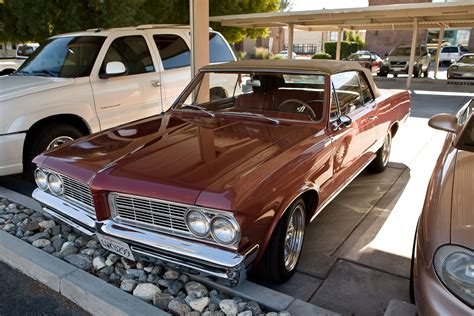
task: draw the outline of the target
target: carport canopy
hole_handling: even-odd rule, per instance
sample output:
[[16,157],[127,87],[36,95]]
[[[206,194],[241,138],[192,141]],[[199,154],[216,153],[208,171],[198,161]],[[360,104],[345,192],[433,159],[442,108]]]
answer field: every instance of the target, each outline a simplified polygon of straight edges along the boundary
[[412,44],[407,85],[408,89],[410,86],[414,63],[418,29],[440,28],[440,36],[438,40],[438,46],[435,69],[435,77],[438,67],[440,50],[445,28],[474,28],[474,1],[465,2],[445,3],[428,3],[381,5],[365,7],[341,9],[327,9],[311,11],[302,11],[219,16],[210,17],[210,21],[219,22],[224,26],[247,28],[279,27],[286,26],[289,31],[288,58],[292,58],[293,38],[292,30],[297,29],[308,31],[338,31],[338,36],[336,54],[336,60],[340,59],[342,35],[342,30],[381,30],[385,29],[396,30],[413,30]]

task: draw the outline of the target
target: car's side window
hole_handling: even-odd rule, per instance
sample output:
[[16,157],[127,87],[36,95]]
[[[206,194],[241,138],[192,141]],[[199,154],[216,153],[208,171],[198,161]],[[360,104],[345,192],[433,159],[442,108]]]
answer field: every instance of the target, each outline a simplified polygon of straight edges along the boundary
[[151,72],[155,71],[151,55],[145,40],[142,36],[137,35],[135,36],[126,36],[117,38],[112,42],[105,56],[101,69],[101,73],[105,73],[105,69],[108,62],[117,61],[122,62],[125,66],[127,75],[132,75]]
[[332,76],[332,82],[336,91],[337,98],[339,103],[340,113],[346,115],[351,113],[357,109],[363,106],[363,99],[361,96],[361,91],[359,83],[359,76],[358,72],[354,71],[349,71],[336,74]]
[[365,104],[374,100],[374,97],[368,83],[366,78],[365,77],[362,73],[359,73],[359,79],[361,87],[363,102]]
[[173,34],[157,34],[153,36],[156,45],[160,54],[161,59],[165,70],[178,68],[190,66],[190,50],[188,46],[184,40],[180,36]]
[[330,117],[330,121],[333,121],[338,118],[340,114],[336,96],[336,93],[333,85],[331,85],[331,100]]

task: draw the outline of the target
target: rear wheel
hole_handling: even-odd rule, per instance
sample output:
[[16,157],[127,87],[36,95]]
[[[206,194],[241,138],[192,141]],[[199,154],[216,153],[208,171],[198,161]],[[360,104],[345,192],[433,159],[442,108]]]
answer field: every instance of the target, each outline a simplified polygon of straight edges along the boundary
[[83,136],[83,134],[79,129],[72,125],[66,124],[55,124],[51,126],[43,126],[40,128],[32,131],[31,130],[25,145],[24,162],[24,177],[29,180],[33,180],[33,174],[35,167],[31,161],[35,157],[46,150],[52,149],[72,141],[73,140]]
[[280,283],[288,280],[294,273],[299,260],[303,244],[306,219],[306,211],[304,202],[302,198],[298,198],[289,208],[276,227],[265,252],[260,262],[254,271],[256,277],[263,281]]
[[382,147],[378,150],[376,154],[376,158],[369,164],[368,169],[370,171],[376,173],[383,172],[385,169],[388,163],[391,150],[391,146],[392,142],[391,132],[389,131],[386,136],[383,143]]

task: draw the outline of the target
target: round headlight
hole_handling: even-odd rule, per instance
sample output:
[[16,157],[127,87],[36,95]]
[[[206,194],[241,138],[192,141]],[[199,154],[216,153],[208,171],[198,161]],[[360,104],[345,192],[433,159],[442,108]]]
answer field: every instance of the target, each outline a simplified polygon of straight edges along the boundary
[[458,70],[459,67],[457,66],[452,66],[448,68],[451,70]]
[[443,284],[456,296],[472,308],[474,304],[474,252],[468,249],[459,246],[451,245],[445,245],[438,249],[434,257],[434,265],[436,273]]
[[192,233],[197,236],[202,238],[208,236],[208,235],[210,231],[210,223],[208,218],[205,214],[200,211],[196,210],[191,210],[187,212],[186,217],[186,222],[187,226]]
[[216,216],[211,223],[211,233],[214,239],[218,242],[223,244],[228,245],[235,243],[239,237],[239,232],[236,224],[224,217]]
[[48,176],[48,182],[49,188],[52,193],[56,195],[60,195],[63,194],[64,188],[62,179],[57,174],[51,173]]
[[36,184],[41,190],[46,191],[48,188],[48,179],[47,175],[44,171],[40,169],[36,169],[34,175]]

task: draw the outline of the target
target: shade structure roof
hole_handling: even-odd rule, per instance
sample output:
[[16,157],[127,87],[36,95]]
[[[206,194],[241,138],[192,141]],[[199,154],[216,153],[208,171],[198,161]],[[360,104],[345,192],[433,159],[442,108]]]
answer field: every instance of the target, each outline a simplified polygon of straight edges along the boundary
[[220,16],[210,17],[210,21],[219,22],[224,26],[250,28],[277,27],[291,25],[295,28],[310,31],[336,31],[340,28],[359,30],[384,29],[412,29],[414,19],[418,19],[418,28],[470,28],[474,27],[474,0],[452,3],[425,3],[407,4],[381,5],[357,8],[337,9],[327,9],[311,11],[278,12]]

